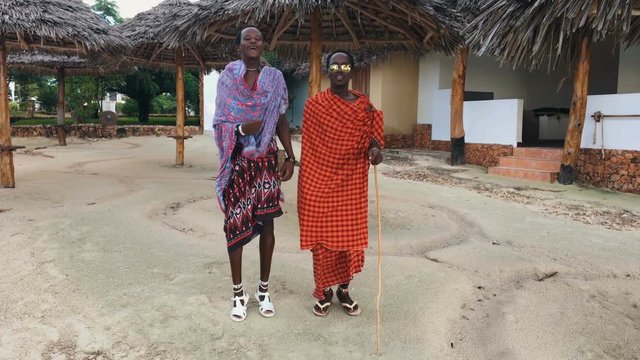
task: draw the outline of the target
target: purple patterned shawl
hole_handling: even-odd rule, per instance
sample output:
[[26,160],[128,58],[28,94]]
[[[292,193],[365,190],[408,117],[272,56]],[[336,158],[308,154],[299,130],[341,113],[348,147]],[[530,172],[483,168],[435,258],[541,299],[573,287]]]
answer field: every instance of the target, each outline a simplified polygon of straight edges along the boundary
[[262,126],[258,134],[251,136],[243,136],[239,139],[244,147],[242,155],[248,158],[253,159],[264,156],[269,145],[275,133],[278,121],[280,115],[285,113],[288,106],[288,97],[286,85],[282,73],[278,70],[266,65],[260,72],[255,90],[250,90],[243,78],[247,68],[241,60],[237,60],[228,64],[218,79],[215,113],[213,122],[214,136],[219,150],[220,164],[220,169],[216,182],[215,190],[221,209],[225,211],[225,205],[223,199],[223,191],[227,184],[231,173],[231,156],[236,143],[235,126],[239,124],[256,120],[263,120]]

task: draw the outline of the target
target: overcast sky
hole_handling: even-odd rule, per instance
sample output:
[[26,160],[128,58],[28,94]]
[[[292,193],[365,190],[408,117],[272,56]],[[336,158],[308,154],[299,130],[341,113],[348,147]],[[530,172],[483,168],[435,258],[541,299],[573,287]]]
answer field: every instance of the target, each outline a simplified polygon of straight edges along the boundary
[[[159,4],[163,0],[115,0],[119,8],[121,16],[126,19],[127,18],[133,18],[137,13],[146,11]],[[89,5],[93,5],[95,1],[93,0],[82,0]],[[194,0],[191,1],[194,2]]]

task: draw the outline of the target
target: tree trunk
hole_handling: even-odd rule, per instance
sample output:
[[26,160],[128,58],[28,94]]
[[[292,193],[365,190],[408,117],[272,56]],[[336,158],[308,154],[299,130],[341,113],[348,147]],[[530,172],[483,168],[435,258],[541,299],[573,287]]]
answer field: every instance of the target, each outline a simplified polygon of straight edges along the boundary
[[146,95],[142,98],[135,99],[138,105],[138,118],[141,123],[147,123],[149,120],[149,115],[151,107],[151,105],[152,98]]
[[204,132],[204,106],[205,108],[204,101],[204,79],[206,71],[205,68],[201,67],[200,69],[199,80],[199,134],[203,134]]
[[57,93],[58,97],[57,102],[57,133],[59,144],[59,146],[66,146],[66,136],[64,127],[65,107],[65,69],[61,67],[57,69]]
[[176,165],[184,165],[184,139],[185,111],[184,75],[183,56],[182,49],[176,49],[176,98],[177,102],[176,117],[176,134],[175,138],[177,143],[176,156]]
[[310,51],[310,61],[309,84],[309,98],[310,98],[321,91],[322,65],[322,20],[320,8],[313,9],[311,16],[311,28]]
[[6,44],[4,38],[0,33],[0,188],[15,188],[15,183],[13,157],[13,152],[11,140],[11,131],[8,96],[8,70]]
[[591,40],[589,35],[584,35],[580,47],[579,57],[577,60],[574,83],[574,91],[570,111],[568,128],[564,144],[563,160],[558,178],[558,182],[565,185],[572,184],[575,180],[577,174],[576,167],[581,144],[582,134],[586,111],[588,92],[591,51],[590,44]]
[[465,165],[465,136],[463,118],[463,114],[465,87],[466,72],[468,53],[468,48],[464,47],[456,57],[455,60],[452,84],[451,105],[450,131],[451,143],[451,165]]

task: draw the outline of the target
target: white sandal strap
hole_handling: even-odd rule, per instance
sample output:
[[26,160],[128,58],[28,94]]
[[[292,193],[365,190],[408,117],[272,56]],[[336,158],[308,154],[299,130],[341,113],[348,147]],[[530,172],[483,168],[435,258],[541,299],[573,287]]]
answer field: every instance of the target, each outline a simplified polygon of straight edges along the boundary
[[[259,311],[262,316],[267,317],[272,317],[275,313],[275,309],[273,304],[271,301],[269,292],[264,292],[256,291],[255,297],[259,304]],[[260,301],[260,297],[264,297],[264,300]]]
[[356,306],[358,305],[356,301],[354,300],[352,304],[345,303],[341,303],[341,304],[343,307],[347,307],[351,310],[353,311],[355,307]]
[[331,305],[331,302],[327,302],[323,304],[320,303],[320,301],[316,301],[316,304],[314,305],[319,306],[317,307],[321,309],[320,310],[324,311],[325,308]]
[[234,305],[231,310],[231,319],[237,322],[242,321],[246,318],[247,312],[247,304],[249,299],[248,295],[244,294],[241,296],[236,296],[231,299],[233,301]]

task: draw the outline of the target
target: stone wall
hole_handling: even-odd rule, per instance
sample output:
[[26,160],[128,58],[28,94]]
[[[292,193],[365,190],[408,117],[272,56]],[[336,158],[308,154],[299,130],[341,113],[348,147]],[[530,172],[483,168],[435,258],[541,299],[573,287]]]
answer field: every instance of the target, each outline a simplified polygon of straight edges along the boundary
[[451,145],[450,141],[446,141],[435,140],[431,141],[427,148],[431,150],[438,151],[450,152],[451,150]]
[[465,159],[467,164],[479,165],[485,167],[497,166],[501,157],[513,155],[513,146],[509,145],[489,144],[465,144]]
[[607,188],[618,191],[640,194],[640,151],[612,150],[604,150],[604,159],[602,156],[602,151],[597,149],[581,149],[577,166],[578,173],[577,178],[578,182],[588,185]]
[[385,148],[395,149],[408,148],[412,148],[414,144],[414,140],[412,135],[385,135],[384,138],[385,144]]
[[[481,144],[465,143],[465,159],[467,164],[478,165],[487,167],[497,165],[501,156],[508,156],[513,154],[513,146],[492,144]],[[414,146],[417,148],[429,149],[429,150],[449,152],[451,146],[450,141],[431,140],[432,130],[431,124],[417,124],[414,131]]]
[[432,132],[432,124],[417,124],[414,128],[414,139],[413,143],[416,148],[421,148],[425,149],[429,148],[431,142]]
[[[132,136],[167,136],[175,134],[175,126],[137,125],[109,126],[103,126],[99,124],[83,124],[79,125],[65,125],[65,131],[68,136],[83,138],[114,138]],[[33,125],[29,126],[12,126],[12,136],[17,137],[57,137],[57,126],[53,125]],[[185,135],[195,135],[199,133],[199,128],[194,126],[185,126]]]

